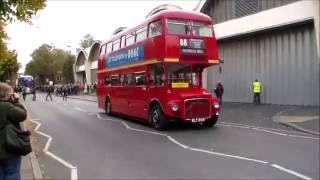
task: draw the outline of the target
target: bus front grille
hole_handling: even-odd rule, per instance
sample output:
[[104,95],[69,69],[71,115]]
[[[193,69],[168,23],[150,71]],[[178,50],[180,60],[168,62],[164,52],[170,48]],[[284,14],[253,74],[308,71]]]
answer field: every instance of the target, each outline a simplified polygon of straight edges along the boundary
[[206,119],[210,117],[211,113],[211,111],[210,100],[206,98],[199,98],[195,99],[189,99],[185,100],[185,119],[187,120],[191,120],[197,118],[204,118]]

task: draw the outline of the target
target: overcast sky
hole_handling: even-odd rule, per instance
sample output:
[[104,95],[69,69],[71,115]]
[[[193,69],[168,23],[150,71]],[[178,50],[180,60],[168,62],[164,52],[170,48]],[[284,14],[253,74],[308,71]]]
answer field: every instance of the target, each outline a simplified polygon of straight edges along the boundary
[[177,5],[187,10],[193,10],[199,2],[199,0],[130,0],[125,1],[123,0],[98,0],[94,1],[90,0],[82,0],[78,1],[72,0],[67,1],[57,0],[48,0],[46,8],[38,12],[36,16],[32,20],[32,25],[24,23],[16,22],[9,24],[6,29],[10,39],[8,43],[8,48],[17,50],[18,56],[18,60],[23,66],[18,72],[24,72],[25,65],[31,60],[30,54],[43,43],[53,44],[57,47],[75,52],[75,49],[79,47],[79,43],[83,36],[88,33],[92,35],[95,39],[105,41],[116,28],[121,26],[130,27],[136,25],[144,20],[146,15],[155,7],[162,4],[170,4]]

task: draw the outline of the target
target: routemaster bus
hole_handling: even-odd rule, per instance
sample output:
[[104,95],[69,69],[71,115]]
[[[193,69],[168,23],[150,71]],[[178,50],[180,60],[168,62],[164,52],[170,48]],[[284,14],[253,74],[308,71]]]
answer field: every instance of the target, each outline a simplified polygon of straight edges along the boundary
[[108,40],[101,44],[98,65],[98,82],[97,91],[99,108],[105,109],[107,115],[115,114],[128,116],[148,123],[154,128],[158,130],[164,129],[169,125],[171,121],[181,121],[191,123],[197,123],[212,127],[218,120],[220,107],[218,98],[206,90],[202,88],[202,73],[204,69],[210,66],[219,64],[219,60],[216,40],[214,35],[212,19],[208,16],[201,13],[178,10],[163,10],[149,17],[143,22],[135,27],[121,31],[115,34]]

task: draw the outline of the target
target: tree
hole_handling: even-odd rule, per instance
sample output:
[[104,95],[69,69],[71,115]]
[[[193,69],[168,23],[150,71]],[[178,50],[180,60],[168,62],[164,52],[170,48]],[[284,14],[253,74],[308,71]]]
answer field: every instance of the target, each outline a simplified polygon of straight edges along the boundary
[[84,49],[89,47],[95,42],[94,37],[89,34],[86,34],[81,41],[79,45]]
[[12,51],[8,50],[8,49],[5,42],[4,41],[7,37],[6,32],[5,34],[4,28],[5,24],[1,21],[0,22],[0,81],[13,80],[13,78],[19,69],[20,68],[20,64],[17,61],[17,55],[15,51]]
[[26,0],[20,1],[22,0],[0,0],[0,81],[13,80],[13,78],[17,73],[21,65],[17,60],[17,53],[8,49],[5,40],[9,39],[4,29],[7,22],[11,22],[17,20],[25,22],[29,22],[30,18],[37,13],[37,11],[45,7],[45,0]]
[[0,52],[0,81],[6,82],[4,81],[8,80],[12,81],[14,76],[15,76],[21,65],[17,61],[17,55],[15,51],[10,51],[1,49],[0,51],[4,51],[5,52]]
[[24,1],[18,0],[0,0],[0,21],[5,22],[11,22],[15,20],[24,21],[24,22],[28,22],[31,17],[36,14],[38,10],[43,9],[45,6],[45,0],[22,0]]
[[[73,77],[72,65],[70,70],[70,68],[68,68],[68,63],[65,62],[73,61],[74,57],[68,52],[62,49],[58,49],[54,48],[47,44],[43,44],[31,54],[32,60],[27,64],[25,73],[31,75],[36,79],[36,83],[42,84],[46,84],[46,79],[52,80],[52,81],[56,82],[56,77],[61,74],[66,77],[63,78],[67,81],[61,81],[57,83],[69,82],[73,82],[70,76],[71,73]],[[69,71],[71,72],[66,72]]]
[[65,82],[69,83],[73,83],[74,81],[74,77],[73,70],[74,72],[73,65],[75,60],[75,56],[74,56],[70,54],[69,54],[67,58],[64,63],[62,71],[63,79],[64,77]]

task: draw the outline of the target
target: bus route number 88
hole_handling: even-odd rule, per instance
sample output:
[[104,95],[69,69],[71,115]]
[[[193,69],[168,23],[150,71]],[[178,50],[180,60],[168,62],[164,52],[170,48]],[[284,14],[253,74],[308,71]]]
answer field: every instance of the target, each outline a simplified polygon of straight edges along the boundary
[[183,38],[181,38],[180,41],[180,47],[188,47],[188,40]]

